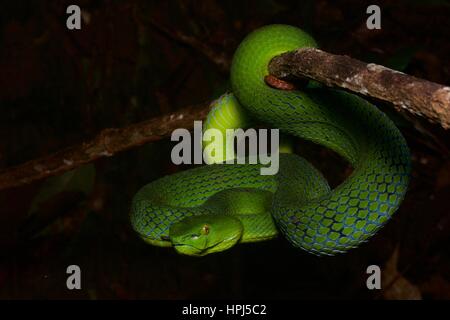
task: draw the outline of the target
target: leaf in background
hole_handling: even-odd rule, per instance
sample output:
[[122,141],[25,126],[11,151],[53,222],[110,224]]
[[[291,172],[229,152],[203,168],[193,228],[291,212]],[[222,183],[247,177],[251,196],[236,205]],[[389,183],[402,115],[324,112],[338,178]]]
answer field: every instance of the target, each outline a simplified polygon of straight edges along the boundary
[[383,291],[383,297],[387,300],[422,300],[422,295],[420,289],[416,285],[411,282],[402,274],[398,271],[399,253],[399,246],[397,245],[392,255],[385,265],[383,269],[382,285]]
[[399,50],[392,56],[387,60],[386,65],[388,67],[395,70],[400,71],[404,71],[407,67],[418,50],[419,49],[416,45],[412,47],[406,47],[402,48]]
[[39,192],[33,200],[28,214],[30,215],[37,211],[41,205],[62,192],[80,192],[86,195],[91,193],[94,185],[95,177],[95,166],[92,164],[88,164],[75,169],[58,176],[48,178],[42,186]]
[[79,208],[79,204],[92,192],[95,180],[95,165],[89,164],[65,173],[61,175],[48,178],[44,183],[38,193],[34,198],[28,212],[28,216],[18,229],[19,237],[23,240],[31,239],[48,233],[72,233],[84,219],[84,214],[80,214]]

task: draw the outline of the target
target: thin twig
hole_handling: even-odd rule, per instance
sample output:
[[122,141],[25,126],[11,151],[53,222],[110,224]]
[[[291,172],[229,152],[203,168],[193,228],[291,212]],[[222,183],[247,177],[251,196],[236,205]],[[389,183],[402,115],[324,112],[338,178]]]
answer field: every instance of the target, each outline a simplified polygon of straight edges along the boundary
[[231,62],[231,58],[222,50],[215,50],[204,42],[198,39],[197,38],[181,32],[181,31],[171,29],[151,19],[149,22],[155,29],[163,34],[168,37],[181,43],[189,46],[195,50],[200,53],[217,66],[221,72],[228,72],[230,68]]

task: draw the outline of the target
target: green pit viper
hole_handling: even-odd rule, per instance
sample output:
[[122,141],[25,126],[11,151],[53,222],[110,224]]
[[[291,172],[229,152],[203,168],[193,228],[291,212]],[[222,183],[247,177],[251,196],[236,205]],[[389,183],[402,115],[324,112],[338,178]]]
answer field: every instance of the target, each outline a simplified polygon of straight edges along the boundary
[[360,97],[341,91],[311,85],[296,91],[277,90],[268,86],[263,79],[268,73],[268,64],[274,56],[303,47],[317,47],[315,40],[298,28],[285,25],[269,25],[254,31],[245,38],[234,54],[231,70],[232,94],[226,94],[214,102],[205,123],[205,128],[215,128],[222,131],[228,128],[248,127],[250,123],[255,121],[280,130],[284,134],[308,140],[334,150],[352,165],[353,173],[332,191],[320,172],[304,159],[292,153],[280,153],[278,174],[274,175],[260,175],[261,164],[211,164],[188,170],[158,179],[142,187],[133,198],[130,217],[133,229],[148,243],[159,246],[172,246],[181,254],[200,256],[228,249],[237,243],[254,242],[273,238],[280,233],[294,246],[317,255],[333,255],[349,250],[368,240],[387,222],[399,207],[406,193],[410,174],[410,153],[404,138],[390,119],[378,109]]

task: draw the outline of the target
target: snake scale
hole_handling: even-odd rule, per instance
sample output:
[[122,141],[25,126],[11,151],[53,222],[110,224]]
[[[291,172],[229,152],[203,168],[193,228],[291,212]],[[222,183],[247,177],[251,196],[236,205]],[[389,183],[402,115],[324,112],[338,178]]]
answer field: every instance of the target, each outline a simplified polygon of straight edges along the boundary
[[205,123],[205,127],[221,130],[249,126],[249,119],[280,130],[284,134],[308,140],[333,150],[349,162],[353,168],[351,175],[332,191],[319,171],[303,158],[291,153],[280,153],[278,174],[272,175],[260,175],[261,164],[211,164],[180,172],[154,181],[141,188],[133,198],[130,216],[132,227],[148,243],[159,246],[172,246],[181,254],[200,256],[225,250],[238,243],[271,239],[281,233],[292,245],[317,255],[334,255],[351,249],[366,241],[382,227],[399,207],[406,193],[410,174],[410,153],[404,138],[391,120],[382,112],[362,98],[342,91],[323,88],[319,86],[308,86],[301,90],[291,91],[277,90],[266,85],[264,78],[268,73],[268,64],[274,56],[303,47],[317,47],[315,40],[298,28],[285,25],[269,25],[254,31],[243,40],[234,55],[231,70],[232,94],[227,94],[215,101]]

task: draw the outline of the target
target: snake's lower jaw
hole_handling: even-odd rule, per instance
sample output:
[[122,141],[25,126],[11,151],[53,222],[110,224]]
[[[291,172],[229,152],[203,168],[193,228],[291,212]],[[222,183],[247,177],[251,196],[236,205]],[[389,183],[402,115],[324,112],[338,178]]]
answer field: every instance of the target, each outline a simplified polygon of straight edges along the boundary
[[193,247],[193,246],[185,244],[173,244],[174,249],[178,252],[177,253],[184,255],[193,256],[203,256],[202,251],[201,249]]
[[165,240],[157,240],[146,237],[141,235],[140,237],[147,243],[153,245],[153,246],[166,247],[171,247],[172,245],[173,244],[169,241]]
[[239,242],[241,238],[241,234],[236,234],[229,238],[220,241],[202,248],[203,247],[196,247],[192,245],[188,244],[180,243],[174,243],[172,244],[175,249],[179,254],[201,257],[209,254],[221,252],[229,249]]

